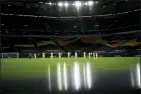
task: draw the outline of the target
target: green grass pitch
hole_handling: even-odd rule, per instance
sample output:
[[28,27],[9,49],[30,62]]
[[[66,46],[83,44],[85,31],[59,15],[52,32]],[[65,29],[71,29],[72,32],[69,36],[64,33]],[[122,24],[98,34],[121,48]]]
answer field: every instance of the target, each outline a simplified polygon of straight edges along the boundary
[[100,57],[96,59],[92,58],[91,59],[85,58],[87,59],[81,58],[76,58],[78,59],[70,58],[61,58],[63,59],[56,58],[50,59],[52,58],[38,59],[40,58],[35,59],[21,58],[13,58],[1,59],[1,78],[4,79],[10,79],[32,77],[39,77],[47,74],[48,66],[50,66],[50,70],[52,73],[56,73],[57,69],[57,64],[60,63],[63,68],[63,64],[66,63],[68,71],[72,68],[71,67],[75,61],[81,65],[85,64],[86,63],[90,63],[93,71],[98,71],[110,69],[115,69],[120,70],[128,68],[132,65],[133,65],[140,62],[140,58],[138,57]]

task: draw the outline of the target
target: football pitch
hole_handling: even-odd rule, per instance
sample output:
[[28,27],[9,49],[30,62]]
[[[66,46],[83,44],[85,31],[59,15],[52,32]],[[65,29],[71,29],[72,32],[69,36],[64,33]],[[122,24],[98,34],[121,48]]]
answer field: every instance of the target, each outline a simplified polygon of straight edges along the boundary
[[77,63],[81,66],[79,67],[84,67],[82,66],[88,63],[91,64],[92,71],[100,71],[105,72],[103,71],[113,69],[117,71],[118,71],[130,68],[130,66],[134,65],[138,63],[140,63],[140,57],[100,57],[96,59],[94,58],[76,58],[78,59],[72,58],[60,58],[62,59],[56,58],[44,58],[46,59],[39,58],[35,59],[21,58],[13,58],[1,59],[1,78],[4,79],[15,79],[31,77],[39,77],[46,74],[49,68],[52,74],[55,73],[56,73],[58,64],[62,67],[63,67],[63,64],[66,64],[68,72],[69,71],[71,71],[72,65],[75,63]]

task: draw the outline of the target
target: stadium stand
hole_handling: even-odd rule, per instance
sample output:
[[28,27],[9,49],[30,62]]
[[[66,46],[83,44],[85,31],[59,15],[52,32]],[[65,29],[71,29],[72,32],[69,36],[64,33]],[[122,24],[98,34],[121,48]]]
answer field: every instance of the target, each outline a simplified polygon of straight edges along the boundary
[[[108,56],[113,53],[116,54],[121,54],[124,56],[130,56],[135,54],[139,54],[140,45],[141,44],[140,39],[140,23],[138,19],[131,20],[132,17],[137,18],[141,17],[137,14],[141,11],[139,7],[134,7],[128,10],[129,7],[125,6],[127,10],[126,11],[122,10],[122,11],[118,10],[116,13],[116,16],[110,11],[104,8],[104,9],[99,15],[95,15],[95,12],[93,15],[88,16],[84,16],[88,14],[89,14],[88,11],[83,11],[85,15],[81,16],[79,17],[83,18],[78,20],[77,17],[79,15],[73,14],[74,11],[69,13],[71,16],[66,15],[61,12],[63,14],[58,14],[57,10],[56,9],[54,15],[51,11],[49,12],[48,10],[48,17],[45,11],[45,8],[43,14],[39,12],[35,13],[35,11],[31,11],[38,8],[33,5],[35,7],[27,7],[23,6],[25,10],[24,9],[25,13],[21,13],[20,11],[16,11],[15,9],[21,9],[22,11],[22,7],[12,3],[12,8],[10,4],[5,3],[1,5],[6,9],[3,10],[1,14],[3,18],[1,26],[2,28],[1,40],[3,45],[1,45],[2,47],[1,51],[2,53],[7,52],[18,52],[22,54],[24,53],[28,54],[29,53],[39,52],[40,53],[44,52],[48,53],[54,51],[66,53],[69,52],[76,52],[74,51],[81,52],[97,52],[101,54],[101,55]],[[119,1],[119,5],[124,4]],[[37,16],[38,14],[43,15],[41,16]],[[138,4],[136,1],[134,4]],[[5,11],[9,11],[10,12],[5,12]],[[111,13],[112,14],[107,14],[107,13]],[[37,3],[37,5],[39,4],[41,3]],[[124,54],[126,51],[126,55]],[[102,6],[97,5],[100,7]],[[32,15],[29,14],[31,13]],[[126,14],[131,14],[129,15]],[[9,19],[8,21],[6,20]]]
[[[113,56],[117,55],[124,56],[128,56],[139,55],[138,48],[139,50],[141,42],[139,40],[138,42],[138,37],[129,38],[119,39],[119,40],[116,38],[112,40],[106,40],[106,38],[104,37],[80,37],[76,38],[72,38],[60,39],[47,39],[46,41],[41,39],[36,39],[34,38],[30,40],[37,40],[39,41],[30,42],[32,44],[28,44],[30,43],[25,41],[21,41],[24,43],[19,44],[15,44],[17,43],[18,43],[17,40],[12,39],[16,42],[13,46],[3,46],[2,51],[3,52],[18,52],[20,53],[20,57],[26,57],[30,54],[28,53],[39,53],[40,55],[38,56],[41,56],[42,51],[43,52],[45,52],[49,57],[50,52],[52,52],[56,54],[58,54],[58,52],[61,52],[65,54],[68,52],[78,52],[83,53],[84,51],[88,53],[89,52],[98,52],[100,56]],[[122,35],[121,36],[122,38]],[[7,41],[8,43],[8,40]]]

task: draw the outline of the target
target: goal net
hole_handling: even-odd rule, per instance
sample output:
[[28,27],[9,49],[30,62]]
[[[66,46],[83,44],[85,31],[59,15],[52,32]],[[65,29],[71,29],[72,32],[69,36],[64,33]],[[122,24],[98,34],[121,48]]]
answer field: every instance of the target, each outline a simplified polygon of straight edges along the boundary
[[1,53],[1,57],[4,58],[19,58],[19,53]]

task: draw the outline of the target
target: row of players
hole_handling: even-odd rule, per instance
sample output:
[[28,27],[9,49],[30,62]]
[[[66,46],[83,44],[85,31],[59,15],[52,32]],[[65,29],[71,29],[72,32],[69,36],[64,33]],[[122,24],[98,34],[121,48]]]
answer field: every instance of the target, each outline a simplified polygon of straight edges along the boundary
[[[89,58],[93,57],[96,58],[98,57],[98,53],[93,52],[89,52],[88,55],[85,53],[87,52],[83,52],[83,57],[86,58],[87,55]],[[59,59],[60,58],[62,58],[62,53],[60,51],[58,54]],[[71,57],[71,53],[69,51],[67,54],[68,59],[69,58]],[[76,52],[75,51],[74,57],[77,58],[78,57],[78,53]],[[52,53],[50,53],[50,58],[53,58],[54,56],[54,54]],[[46,58],[45,53],[42,53],[42,58]],[[34,55],[34,58],[37,58],[36,52]]]

